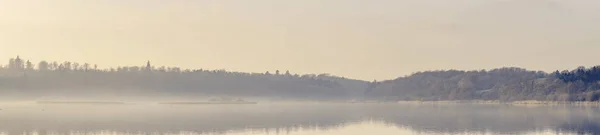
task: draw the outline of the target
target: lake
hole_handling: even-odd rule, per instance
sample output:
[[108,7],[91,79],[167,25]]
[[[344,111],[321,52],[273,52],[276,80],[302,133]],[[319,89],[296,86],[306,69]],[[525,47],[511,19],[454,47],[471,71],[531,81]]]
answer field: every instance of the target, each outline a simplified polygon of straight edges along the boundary
[[290,135],[362,135],[366,134],[379,135],[405,135],[419,134],[426,135],[449,134],[569,134],[600,134],[600,109],[596,107],[574,106],[565,105],[561,106],[525,106],[503,105],[465,104],[393,104],[353,104],[331,103],[327,104],[309,103],[262,103],[251,105],[161,105],[149,103],[114,105],[55,105],[28,103],[5,103],[0,105],[0,134],[62,134],[127,135],[160,135],[164,134],[175,135],[275,135],[279,134]]

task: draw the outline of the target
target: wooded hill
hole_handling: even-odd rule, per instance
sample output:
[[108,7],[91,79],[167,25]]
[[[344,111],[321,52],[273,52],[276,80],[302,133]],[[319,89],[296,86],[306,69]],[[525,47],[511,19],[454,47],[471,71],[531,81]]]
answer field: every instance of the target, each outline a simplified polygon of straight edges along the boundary
[[216,95],[272,97],[314,99],[363,99],[396,101],[401,100],[496,100],[507,101],[530,100],[555,101],[598,101],[600,97],[600,66],[588,68],[580,67],[575,70],[549,73],[538,71],[531,71],[520,68],[502,68],[489,70],[471,71],[452,70],[419,72],[411,75],[381,82],[374,81],[370,82],[352,79],[325,74],[309,74],[301,75],[278,71],[261,73],[253,73],[233,72],[222,70],[184,69],[176,67],[156,67],[147,62],[142,66],[129,66],[101,69],[94,65],[85,63],[67,62],[53,62],[41,61],[37,65],[18,57],[9,60],[9,64],[5,66],[0,66],[0,93],[17,93],[23,95],[74,94],[97,94],[101,93],[139,95],[167,95],[171,96],[192,95]]

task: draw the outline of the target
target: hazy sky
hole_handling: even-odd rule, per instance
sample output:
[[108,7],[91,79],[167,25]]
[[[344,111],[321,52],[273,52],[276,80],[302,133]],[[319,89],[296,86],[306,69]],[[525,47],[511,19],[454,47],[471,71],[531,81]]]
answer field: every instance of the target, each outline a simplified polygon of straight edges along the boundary
[[0,0],[0,59],[7,59],[18,55],[36,62],[41,60],[87,62],[106,67],[121,65],[142,65],[149,59],[156,65],[179,66],[185,68],[224,69],[236,71],[257,72],[280,70],[289,70],[293,73],[327,73],[367,80],[396,78],[416,71],[442,69],[487,69],[506,66],[515,66],[538,70],[572,69],[580,65],[600,65],[600,1],[596,0]]

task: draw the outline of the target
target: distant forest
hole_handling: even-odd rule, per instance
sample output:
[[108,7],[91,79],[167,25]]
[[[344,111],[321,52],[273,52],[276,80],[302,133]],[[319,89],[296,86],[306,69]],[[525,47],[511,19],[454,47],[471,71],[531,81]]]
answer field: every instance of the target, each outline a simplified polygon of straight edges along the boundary
[[325,74],[310,74],[300,75],[285,71],[276,71],[260,73],[254,73],[232,72],[224,70],[184,69],[176,67],[153,66],[150,61],[144,62],[139,66],[127,66],[112,68],[100,69],[95,65],[86,63],[68,62],[54,62],[42,61],[35,63],[18,57],[10,59],[8,64],[0,67],[0,94],[45,96],[50,95],[73,94],[91,95],[98,94],[151,96],[188,96],[203,95],[226,96],[244,96],[319,99],[360,99],[393,101],[404,100],[419,100],[423,101],[444,100],[493,100],[510,101],[529,100],[552,101],[600,101],[600,66],[588,68],[580,67],[574,70],[557,71],[550,73],[539,71],[532,71],[514,67],[475,71],[448,70],[419,72],[392,80],[380,81],[366,81],[351,79]]
[[141,62],[140,66],[125,66],[113,68],[99,69],[98,66],[86,63],[68,62],[55,62],[41,61],[36,64],[18,57],[10,59],[8,65],[0,66],[0,93],[7,93],[19,95],[72,95],[76,94],[85,95],[124,95],[147,96],[185,96],[198,95],[221,96],[245,96],[268,97],[295,98],[318,99],[335,99],[362,96],[368,82],[323,74],[307,74],[303,75],[293,74],[288,71],[276,71],[261,73],[252,73],[232,72],[224,70],[183,69],[176,67],[155,67],[149,62]]
[[373,82],[367,91],[366,96],[377,99],[396,100],[421,100],[425,101],[438,100],[489,100],[512,101],[530,100],[547,101],[600,101],[600,66],[596,66],[591,68],[580,67],[571,71],[566,70],[561,72],[557,71],[550,73],[539,71],[530,71],[520,68],[500,68],[487,71],[483,70],[479,71],[461,71],[457,70],[437,71],[419,72],[409,76],[381,82]]

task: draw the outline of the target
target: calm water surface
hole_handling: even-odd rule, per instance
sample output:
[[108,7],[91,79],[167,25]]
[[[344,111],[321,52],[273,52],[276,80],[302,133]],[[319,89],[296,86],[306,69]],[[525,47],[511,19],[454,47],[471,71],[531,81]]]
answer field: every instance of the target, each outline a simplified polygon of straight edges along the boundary
[[6,104],[0,104],[0,134],[67,134],[130,135],[195,134],[210,135],[214,134],[235,135],[362,135],[366,134],[383,135],[422,134],[426,135],[451,134],[600,134],[600,109],[596,107],[566,106],[524,106],[502,105],[419,105],[397,104],[329,104],[301,103],[242,105],[166,105],[144,104],[109,105],[41,105],[30,103]]

